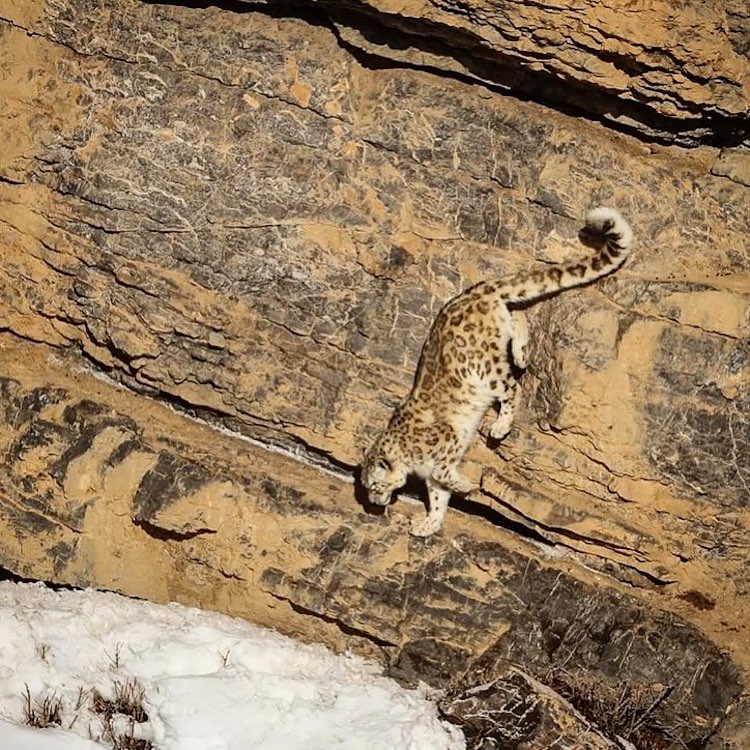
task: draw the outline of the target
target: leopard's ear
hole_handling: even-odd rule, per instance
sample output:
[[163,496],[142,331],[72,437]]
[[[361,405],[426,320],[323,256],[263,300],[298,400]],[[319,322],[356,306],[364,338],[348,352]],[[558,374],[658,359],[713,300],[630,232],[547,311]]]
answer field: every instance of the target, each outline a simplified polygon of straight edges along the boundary
[[387,472],[392,470],[392,464],[385,458],[380,458],[377,463],[377,468],[383,470],[381,471]]

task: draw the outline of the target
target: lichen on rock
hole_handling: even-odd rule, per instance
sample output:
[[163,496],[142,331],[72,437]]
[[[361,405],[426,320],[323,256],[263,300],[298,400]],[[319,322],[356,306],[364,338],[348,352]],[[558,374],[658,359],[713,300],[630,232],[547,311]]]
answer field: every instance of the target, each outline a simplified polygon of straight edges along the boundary
[[[666,1],[608,11],[593,4],[401,3],[226,4],[208,8],[119,0],[63,0],[40,4],[0,3],[0,53],[5,113],[0,169],[0,442],[2,449],[0,564],[16,574],[211,607],[379,658],[406,682],[420,675],[463,701],[479,683],[496,680],[497,692],[547,707],[526,730],[541,743],[574,700],[553,674],[593,675],[605,694],[623,680],[649,697],[672,685],[653,718],[663,735],[700,747],[731,706],[712,743],[741,748],[738,695],[747,685],[750,466],[748,100],[747,12],[742,2],[677,7]],[[353,477],[363,449],[408,391],[428,328],[441,304],[477,280],[579,255],[577,233],[586,208],[601,203],[617,206],[635,227],[634,257],[617,276],[531,307],[532,356],[516,426],[499,448],[477,439],[466,466],[483,491],[450,510],[444,534],[427,543],[408,538],[406,519],[416,508],[403,496],[384,517],[366,513],[358,502]]]

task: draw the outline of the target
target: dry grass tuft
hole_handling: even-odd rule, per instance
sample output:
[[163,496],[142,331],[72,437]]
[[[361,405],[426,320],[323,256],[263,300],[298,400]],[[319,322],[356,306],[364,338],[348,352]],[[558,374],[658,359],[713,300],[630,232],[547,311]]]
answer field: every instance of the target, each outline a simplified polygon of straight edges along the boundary
[[[129,679],[124,682],[115,681],[113,685],[112,698],[106,698],[98,692],[94,692],[92,699],[93,710],[101,716],[104,728],[102,739],[106,742],[111,743],[113,750],[151,750],[154,746],[148,739],[136,737],[136,727],[149,719],[143,705],[146,690],[135,680]],[[117,717],[124,717],[127,722],[127,728],[122,730],[122,721],[116,721]]]
[[60,726],[62,722],[62,700],[54,694],[46,696],[40,701],[32,699],[28,685],[27,684],[23,695],[24,703],[24,722],[29,726],[37,728],[44,728],[52,726]]
[[[101,737],[91,738],[109,744],[113,750],[153,750],[152,741],[137,736],[139,726],[148,721],[148,716],[143,706],[146,690],[135,680],[129,679],[123,682],[117,681],[113,682],[112,697],[107,699],[97,691],[89,692],[80,687],[74,709],[79,712],[90,699],[92,710],[101,716],[103,728]],[[24,708],[24,721],[26,725],[37,728],[44,728],[62,725],[62,699],[54,694],[48,695],[41,700],[36,700],[32,698],[28,684],[23,694]],[[77,715],[70,726],[77,720]]]
[[113,684],[112,698],[108,699],[96,691],[93,696],[93,707],[95,712],[107,718],[119,714],[132,718],[134,722],[139,723],[145,722],[148,718],[143,706],[143,701],[145,697],[145,690],[135,679],[128,679],[124,682],[116,681]]
[[623,739],[641,750],[665,750],[674,746],[668,729],[658,724],[655,715],[656,709],[672,694],[673,688],[657,685],[629,684],[613,685],[593,676],[583,673],[573,673],[557,669],[548,674],[547,682],[587,719],[593,723],[606,737]]

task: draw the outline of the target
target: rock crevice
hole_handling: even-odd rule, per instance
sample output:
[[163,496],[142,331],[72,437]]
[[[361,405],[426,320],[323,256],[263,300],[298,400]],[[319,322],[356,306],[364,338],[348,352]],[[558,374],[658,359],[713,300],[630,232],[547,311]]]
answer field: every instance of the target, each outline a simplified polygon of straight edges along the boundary
[[[178,5],[70,0],[33,6],[0,0],[0,67],[6,115],[0,159],[0,370],[2,454],[0,564],[21,575],[212,607],[377,657],[405,682],[421,674],[454,691],[455,710],[472,707],[472,687],[497,680],[496,712],[537,702],[546,712],[524,727],[541,748],[569,704],[578,709],[593,679],[606,687],[622,667],[647,708],[657,698],[659,735],[686,743],[740,742],[736,718],[712,729],[747,682],[750,443],[750,289],[748,151],[728,146],[727,133],[748,114],[744,5],[719,2],[679,9],[668,0],[611,12],[598,4],[490,3],[361,3]],[[422,511],[409,488],[384,517],[363,512],[353,479],[362,451],[408,391],[430,323],[444,301],[481,279],[582,254],[577,234],[587,207],[617,205],[634,225],[638,241],[633,257],[616,276],[530,308],[532,345],[521,410],[510,437],[495,447],[481,434],[466,459],[479,490],[449,512],[445,533],[427,543],[408,538],[406,517]]]

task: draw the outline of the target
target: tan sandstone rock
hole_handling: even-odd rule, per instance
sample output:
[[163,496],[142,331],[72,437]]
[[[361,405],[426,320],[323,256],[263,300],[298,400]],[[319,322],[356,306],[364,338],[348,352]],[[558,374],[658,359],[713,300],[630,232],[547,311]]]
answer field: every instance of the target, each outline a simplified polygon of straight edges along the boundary
[[[220,609],[296,634],[371,653],[405,681],[420,677],[460,692],[481,680],[501,680],[502,695],[538,695],[510,666],[560,692],[523,741],[541,748],[565,699],[580,702],[584,674],[611,690],[623,680],[655,702],[653,736],[695,743],[705,740],[748,682],[750,636],[747,572],[750,543],[750,320],[747,13],[742,3],[631,4],[606,12],[596,4],[320,3],[299,11],[166,6],[134,1],[65,0],[35,4],[0,0],[0,85],[3,143],[0,155],[0,372],[3,388],[0,564],[13,573]],[[466,466],[483,491],[454,505],[443,533],[426,543],[409,538],[405,517],[422,510],[401,498],[384,518],[364,513],[351,479],[362,451],[408,391],[429,324],[442,303],[476,280],[580,254],[577,232],[586,209],[599,202],[618,206],[633,224],[638,239],[633,258],[613,278],[532,307],[532,363],[523,381],[524,404],[512,433],[499,447],[478,438]],[[741,703],[715,735],[715,747],[738,747]]]

